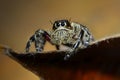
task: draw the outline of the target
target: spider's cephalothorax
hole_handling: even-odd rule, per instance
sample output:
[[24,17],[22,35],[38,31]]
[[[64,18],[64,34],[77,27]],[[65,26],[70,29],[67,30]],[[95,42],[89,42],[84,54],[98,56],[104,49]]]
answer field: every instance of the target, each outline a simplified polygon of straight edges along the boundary
[[70,22],[67,20],[57,20],[59,21],[55,21],[53,25],[53,30],[55,30],[60,27],[64,27],[68,28],[72,27],[70,26]]
[[[51,37],[51,42],[57,45],[65,44],[68,43],[66,44],[71,43],[72,43],[73,39],[74,38],[72,38],[75,33],[74,32],[72,27],[71,26],[69,21],[67,20],[58,20],[60,21],[55,21],[55,23],[53,25],[53,30],[50,35]],[[71,40],[72,40],[72,41],[71,42]]]
[[66,49],[70,51],[70,54],[67,55],[67,57],[71,55],[71,52],[72,54],[74,50],[75,51],[79,48],[85,48],[94,40],[93,37],[87,27],[84,26],[78,23],[67,21],[69,20],[58,20],[53,23],[53,27],[51,31],[49,32],[51,33],[49,33],[45,31],[40,29],[36,31],[34,35],[30,38],[26,46],[26,52],[29,52],[29,47],[30,49],[31,42],[35,42],[35,47],[37,52],[41,52],[44,48],[45,42],[47,41],[51,43],[53,45],[55,45],[58,50],[61,50],[66,48],[61,48],[61,46],[67,47]]

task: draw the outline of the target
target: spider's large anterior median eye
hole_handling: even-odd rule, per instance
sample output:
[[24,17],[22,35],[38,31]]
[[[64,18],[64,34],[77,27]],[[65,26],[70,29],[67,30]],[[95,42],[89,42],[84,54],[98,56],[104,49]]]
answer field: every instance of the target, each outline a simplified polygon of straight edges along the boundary
[[55,23],[55,26],[58,27],[61,25],[59,23]]
[[60,28],[60,26],[59,22],[55,22],[53,25],[53,30],[57,29],[59,26]]
[[61,26],[66,26],[66,23],[65,22],[61,22]]
[[57,28],[60,27],[60,23],[55,23],[55,27]]

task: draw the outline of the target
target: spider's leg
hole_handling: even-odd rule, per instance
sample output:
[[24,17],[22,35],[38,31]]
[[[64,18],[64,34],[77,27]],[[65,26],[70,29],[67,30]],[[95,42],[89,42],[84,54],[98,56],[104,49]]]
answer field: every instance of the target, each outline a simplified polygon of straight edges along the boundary
[[26,49],[25,47],[26,52],[29,52],[29,49],[31,45],[31,43],[35,41],[35,35],[31,36],[26,45]]
[[41,30],[38,30],[35,34],[35,46],[36,52],[41,52],[45,49],[44,48],[46,41],[50,42],[50,36],[46,31],[39,29]]
[[43,51],[44,49],[44,47],[46,40],[44,40],[43,43],[35,42],[35,47],[37,53],[38,51],[38,53]]
[[71,55],[75,53],[76,49],[80,46],[79,45],[83,43],[82,39],[84,34],[84,30],[81,30],[81,31],[75,44],[74,44],[72,49],[68,52],[67,53],[67,54],[64,58],[64,60],[67,60]]
[[84,36],[84,30],[81,29],[81,31],[75,44],[74,45],[72,50],[74,51],[78,48],[80,44],[83,44],[83,40],[82,40]]

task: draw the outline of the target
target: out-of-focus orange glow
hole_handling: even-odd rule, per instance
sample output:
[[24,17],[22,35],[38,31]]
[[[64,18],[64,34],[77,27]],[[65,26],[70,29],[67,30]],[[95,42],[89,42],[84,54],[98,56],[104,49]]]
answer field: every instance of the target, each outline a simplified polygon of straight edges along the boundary
[[[51,29],[53,27],[52,26],[49,21],[49,20],[54,21],[58,19],[67,19],[71,18],[72,21],[79,22],[82,24],[86,25],[91,31],[95,38],[96,39],[98,39],[115,34],[120,33],[120,5],[120,1],[118,0],[104,1],[106,0],[1,0],[0,3],[0,44],[3,44],[8,45],[17,51],[22,52],[24,51],[25,46],[28,39],[34,32],[36,30],[40,28],[47,30]],[[26,70],[18,64],[4,55],[0,55],[0,80],[40,80],[35,75],[30,72]],[[48,42],[45,48],[45,51],[54,50],[54,46],[51,46]]]
[[[108,75],[100,73],[95,71],[91,71],[84,73],[84,74],[79,71],[78,72],[75,76],[75,79],[73,80],[119,80],[119,78]],[[80,77],[80,75],[81,75],[81,76]]]

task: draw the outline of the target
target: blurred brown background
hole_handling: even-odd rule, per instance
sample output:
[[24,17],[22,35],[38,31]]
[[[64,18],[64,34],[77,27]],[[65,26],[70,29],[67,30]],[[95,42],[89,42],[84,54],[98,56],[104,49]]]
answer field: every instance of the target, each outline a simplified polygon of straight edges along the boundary
[[[0,44],[4,44],[9,46],[13,48],[15,50],[20,52],[24,52],[24,50],[26,43],[28,39],[34,32],[36,30],[40,28],[47,30],[51,29],[53,27],[52,26],[49,21],[50,20],[54,22],[55,20],[62,19],[70,19],[73,21],[79,22],[87,26],[91,31],[96,39],[99,39],[108,36],[120,33],[120,0],[73,0],[0,0]],[[5,56],[1,54],[0,55],[0,80],[38,80],[38,77],[25,69],[22,67],[17,63]],[[46,48],[45,46],[46,51],[50,50],[54,50],[54,47],[49,45],[47,42]]]

